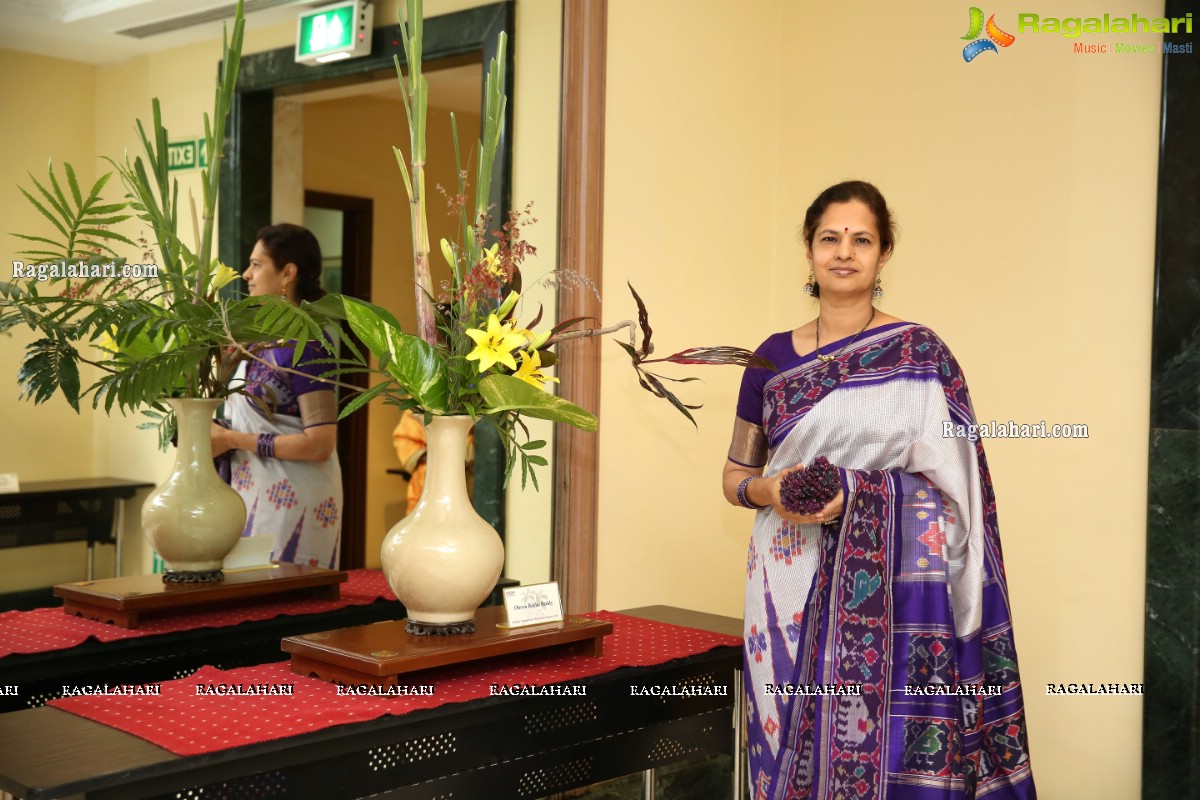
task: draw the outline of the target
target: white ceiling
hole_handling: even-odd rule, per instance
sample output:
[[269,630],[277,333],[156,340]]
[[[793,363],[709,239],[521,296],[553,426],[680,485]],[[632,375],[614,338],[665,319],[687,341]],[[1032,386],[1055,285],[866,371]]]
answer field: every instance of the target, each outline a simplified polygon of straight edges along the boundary
[[[233,4],[233,0],[0,0],[0,48],[93,64],[120,62],[130,57],[220,38],[223,26],[221,21],[209,22],[185,29],[140,39],[115,32]],[[285,5],[246,14],[247,30],[294,21],[300,8],[327,4],[330,0],[285,0]]]
[[[115,32],[233,4],[233,0],[0,0],[0,48],[95,64],[118,62],[137,55],[167,50],[189,44],[220,39],[224,23],[219,20],[141,39]],[[432,107],[479,114],[481,102],[482,67],[476,64],[426,72],[431,85],[430,102]],[[316,91],[289,97],[301,102],[316,102],[365,95],[401,101],[397,80],[393,78]],[[331,0],[277,0],[284,5],[246,13],[247,30],[295,21],[299,10],[326,4]]]

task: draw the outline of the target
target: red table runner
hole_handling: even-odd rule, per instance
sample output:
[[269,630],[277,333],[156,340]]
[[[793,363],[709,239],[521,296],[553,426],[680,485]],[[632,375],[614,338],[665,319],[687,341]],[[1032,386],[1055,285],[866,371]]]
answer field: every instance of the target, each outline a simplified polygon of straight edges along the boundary
[[[523,653],[490,660],[409,674],[412,687],[433,685],[433,694],[400,696],[340,695],[336,685],[290,673],[290,661],[226,670],[205,666],[189,677],[160,684],[160,695],[79,695],[51,701],[49,705],[130,733],[181,756],[192,756],[311,732],[335,726],[490,696],[490,686],[547,686],[602,674],[621,667],[654,665],[724,646],[740,646],[741,638],[603,611],[585,615],[611,622],[615,631],[605,639],[604,655],[598,658],[570,652]],[[293,694],[227,694],[227,687],[241,687],[239,691],[270,691],[291,685]]]
[[306,598],[279,600],[148,619],[138,628],[131,630],[66,614],[61,606],[24,611],[0,612],[0,658],[16,653],[27,654],[67,649],[93,639],[104,642],[196,629],[232,626],[245,622],[267,620],[278,616],[315,614],[354,605],[366,605],[380,598],[396,600],[380,570],[348,570],[348,580],[340,585],[340,597],[337,601]]

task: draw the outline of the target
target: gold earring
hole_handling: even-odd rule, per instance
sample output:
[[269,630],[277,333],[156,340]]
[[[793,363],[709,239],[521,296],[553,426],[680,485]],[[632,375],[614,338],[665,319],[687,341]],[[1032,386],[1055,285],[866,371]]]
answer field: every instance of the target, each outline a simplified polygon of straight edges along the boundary
[[815,296],[815,276],[810,267],[810,274],[806,283],[803,288],[804,293],[809,296]]

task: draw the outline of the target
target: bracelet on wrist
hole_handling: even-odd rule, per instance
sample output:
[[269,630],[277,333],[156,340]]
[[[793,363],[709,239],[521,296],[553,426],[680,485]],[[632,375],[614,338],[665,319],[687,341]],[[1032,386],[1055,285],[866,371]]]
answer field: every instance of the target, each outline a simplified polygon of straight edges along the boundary
[[257,439],[256,448],[257,455],[263,458],[276,458],[275,451],[275,441],[278,435],[274,434],[263,433],[258,435]]
[[749,483],[758,476],[752,476],[744,479],[739,483],[736,492],[736,497],[739,504],[745,508],[756,510],[767,507],[766,505],[759,505],[752,502],[748,497],[747,491]]

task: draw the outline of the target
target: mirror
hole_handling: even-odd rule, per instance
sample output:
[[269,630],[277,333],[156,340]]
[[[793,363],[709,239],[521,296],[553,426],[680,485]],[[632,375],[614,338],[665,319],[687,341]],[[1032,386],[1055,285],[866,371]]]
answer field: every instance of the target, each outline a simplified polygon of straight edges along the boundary
[[[228,158],[222,163],[219,220],[221,234],[220,259],[228,264],[246,264],[260,227],[276,221],[304,221],[305,188],[363,196],[408,208],[390,146],[406,141],[404,116],[392,55],[404,56],[397,25],[374,29],[371,56],[314,67],[295,65],[291,46],[243,57],[230,125]],[[424,65],[431,84],[430,147],[435,140],[449,148],[449,109],[473,102],[474,133],[460,117],[460,140],[477,139],[484,73],[481,65],[493,58],[498,32],[514,30],[514,10],[510,4],[496,4],[425,19]],[[395,462],[390,433],[399,417],[390,406],[379,413],[373,408],[352,457],[365,459],[360,473],[344,463],[344,480],[349,480],[344,538],[361,540],[343,543],[342,568],[378,565],[379,544],[388,527],[403,515],[404,488],[398,477],[388,475],[383,464]],[[391,309],[402,320],[413,313],[410,244],[390,245],[376,249],[369,285],[357,294]],[[478,511],[505,537],[505,510],[503,448],[492,430],[482,427],[476,437],[475,502]],[[319,173],[337,169],[334,160],[361,165],[369,147],[391,167],[368,166],[373,176],[361,176],[360,187],[376,177],[386,189],[335,189],[329,181],[309,183]],[[503,219],[510,208],[512,103],[510,99],[492,190],[494,217]],[[407,213],[388,213],[380,207],[374,230],[403,231],[404,243],[409,239]],[[362,515],[356,528],[351,515],[351,491],[362,495]],[[305,137],[323,138],[325,143],[308,149],[316,155],[305,157]],[[337,116],[354,115],[358,123],[337,125]],[[431,240],[440,238],[431,214]],[[454,178],[452,153],[449,175],[441,180],[447,184]]]

